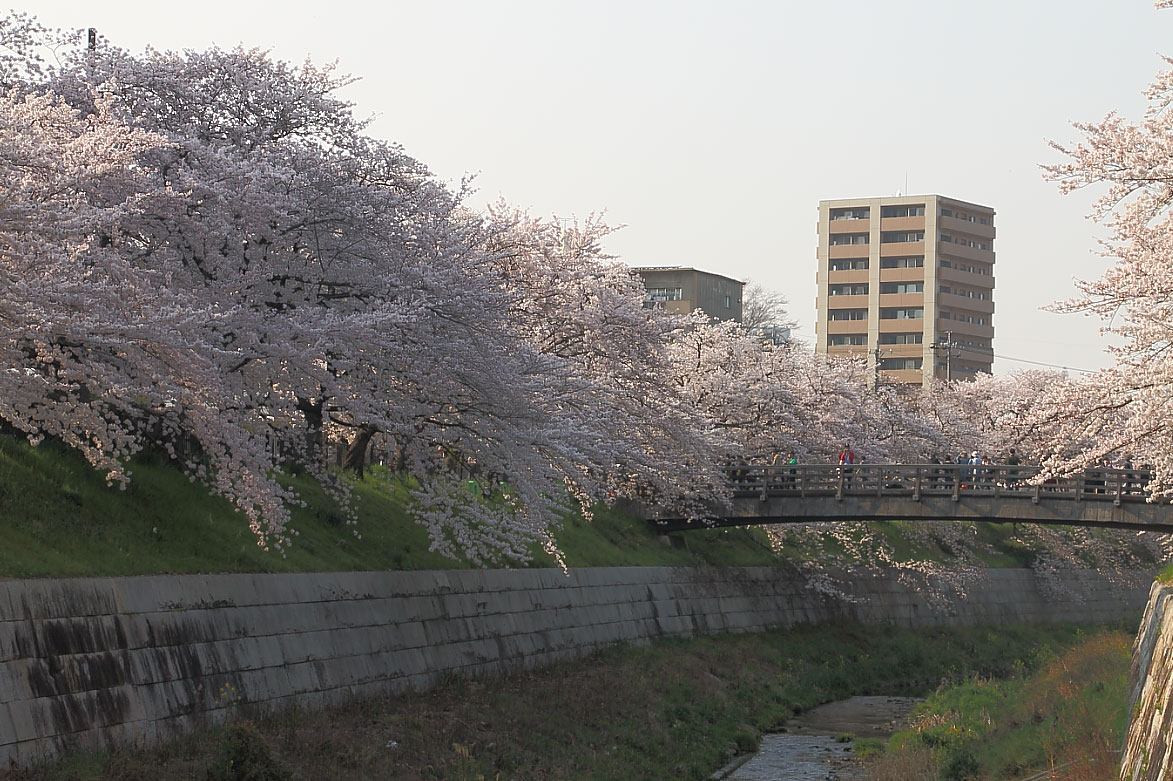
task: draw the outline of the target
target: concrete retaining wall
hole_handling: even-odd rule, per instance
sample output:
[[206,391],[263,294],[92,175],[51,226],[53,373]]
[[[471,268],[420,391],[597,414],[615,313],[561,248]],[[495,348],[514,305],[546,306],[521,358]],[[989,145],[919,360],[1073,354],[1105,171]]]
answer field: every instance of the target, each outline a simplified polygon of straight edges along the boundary
[[1043,580],[1026,570],[989,570],[965,595],[946,582],[907,574],[822,575],[812,580],[793,570],[769,568],[591,568],[564,572],[553,570],[390,572],[275,575],[226,575],[0,581],[0,765],[19,764],[72,749],[151,741],[232,715],[293,705],[313,708],[356,698],[423,689],[450,675],[491,675],[583,654],[616,641],[643,643],[659,636],[757,630],[800,623],[849,620],[914,626],[1021,621],[1113,622],[1144,604],[1148,577],[1129,584],[1109,583],[1091,570]]
[[1136,781],[1153,781],[1173,777],[1173,751],[1169,750],[1173,737],[1173,587],[1159,583],[1153,585],[1135,643],[1130,681],[1130,722],[1122,758],[1121,778]]

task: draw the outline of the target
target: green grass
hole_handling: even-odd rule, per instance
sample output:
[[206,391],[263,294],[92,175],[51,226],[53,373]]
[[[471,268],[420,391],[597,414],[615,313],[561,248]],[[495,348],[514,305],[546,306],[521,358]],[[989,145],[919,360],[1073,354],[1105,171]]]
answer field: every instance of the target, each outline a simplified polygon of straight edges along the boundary
[[911,728],[892,737],[886,757],[875,763],[899,766],[911,755],[928,753],[944,778],[975,777],[993,779],[1015,778],[1060,765],[1068,769],[1065,778],[1112,778],[1127,721],[1127,685],[1131,655],[1131,634],[1119,631],[1095,634],[1053,655],[1048,647],[1034,653],[1035,660],[1005,679],[980,676],[937,692],[918,709]]
[[[707,778],[735,755],[756,749],[762,734],[779,730],[794,713],[850,695],[928,695],[944,683],[1022,674],[1045,662],[1033,649],[1043,646],[1067,650],[1085,637],[1078,628],[1067,626],[910,630],[887,627],[836,627],[820,626],[756,633],[665,639],[644,647],[617,645],[588,659],[490,680],[454,679],[427,693],[365,701],[320,712],[287,711],[255,721],[277,762],[294,770],[296,778],[529,779]],[[60,781],[71,779],[202,778],[230,739],[225,729],[217,727],[147,750],[78,755],[13,776],[21,781]]]
[[299,533],[285,556],[260,549],[244,517],[226,500],[213,496],[160,459],[138,458],[130,466],[132,477],[127,489],[112,488],[76,454],[50,442],[35,448],[6,437],[0,439],[0,576],[18,577],[257,571],[265,572],[326,570],[448,568],[468,565],[428,552],[428,536],[406,516],[407,486],[397,477],[387,482],[370,479],[359,486],[361,540],[356,538],[340,512],[311,478],[295,477],[290,480],[309,506],[294,508],[292,527]]
[[[210,495],[204,486],[193,483],[160,456],[145,455],[130,462],[131,481],[125,491],[111,486],[74,451],[51,441],[34,448],[22,439],[0,434],[0,578],[102,576],[166,573],[394,570],[465,568],[471,563],[433,553],[425,530],[410,519],[412,481],[377,467],[352,487],[357,498],[358,525],[346,525],[343,511],[305,474],[287,478],[307,506],[293,508],[290,528],[297,532],[284,555],[259,549],[245,519],[227,500]],[[787,562],[843,560],[845,551],[839,540],[818,532],[788,534],[785,545],[774,549],[763,527],[698,530],[661,536],[647,523],[619,509],[599,505],[589,521],[569,512],[556,536],[568,566],[769,566]],[[919,535],[917,522],[880,522],[867,525],[896,561],[949,563],[955,555],[931,536]],[[1011,524],[975,524],[980,558],[988,567],[1028,566],[1035,554],[1017,538]],[[530,566],[554,566],[553,558],[537,550]],[[858,539],[866,528],[849,531]]]
[[[302,474],[287,480],[307,505],[293,508],[290,528],[297,532],[284,556],[259,548],[245,518],[227,500],[210,495],[204,486],[192,482],[160,457],[138,457],[129,465],[131,481],[125,490],[111,486],[75,452],[51,441],[34,448],[22,440],[0,435],[0,578],[102,576],[162,573],[394,570],[462,568],[471,566],[467,561],[450,559],[430,551],[428,533],[409,516],[411,480],[377,468],[353,486],[358,500],[358,525],[347,526],[342,512],[314,480]],[[619,510],[600,506],[589,522],[577,514],[569,514],[558,536],[569,566],[682,566],[765,565],[779,562],[761,529],[708,530],[674,535],[666,541],[647,524]],[[554,559],[537,551],[533,566],[553,566]]]

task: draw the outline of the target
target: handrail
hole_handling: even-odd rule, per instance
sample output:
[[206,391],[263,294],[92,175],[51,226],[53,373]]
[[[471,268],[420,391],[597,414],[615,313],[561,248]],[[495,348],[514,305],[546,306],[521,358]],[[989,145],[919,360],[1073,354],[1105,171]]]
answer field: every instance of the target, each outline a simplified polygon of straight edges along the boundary
[[817,464],[757,465],[732,463],[726,469],[734,496],[756,495],[763,499],[774,496],[834,496],[841,499],[846,496],[911,496],[915,501],[924,496],[951,496],[955,502],[965,495],[1030,499],[1036,504],[1041,500],[1109,501],[1118,506],[1123,502],[1146,502],[1150,498],[1144,487],[1151,480],[1148,471],[1136,469],[1092,469],[1070,476],[1043,478],[1041,467],[1016,465],[920,464],[867,464],[846,466]]

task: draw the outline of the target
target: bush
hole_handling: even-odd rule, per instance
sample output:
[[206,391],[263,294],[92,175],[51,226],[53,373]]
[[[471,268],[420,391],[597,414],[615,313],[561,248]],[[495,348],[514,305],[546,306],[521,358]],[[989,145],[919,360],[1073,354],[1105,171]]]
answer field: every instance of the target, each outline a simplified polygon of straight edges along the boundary
[[251,722],[237,722],[227,727],[215,759],[207,771],[207,781],[287,781],[292,778],[292,771],[273,757],[264,737]]

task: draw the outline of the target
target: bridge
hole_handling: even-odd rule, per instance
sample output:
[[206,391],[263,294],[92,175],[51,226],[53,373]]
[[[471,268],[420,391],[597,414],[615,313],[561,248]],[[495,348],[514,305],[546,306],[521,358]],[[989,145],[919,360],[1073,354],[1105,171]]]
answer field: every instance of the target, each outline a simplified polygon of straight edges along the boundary
[[952,520],[1092,526],[1173,532],[1173,506],[1166,500],[1151,501],[1144,488],[1150,477],[1147,472],[1131,469],[1090,470],[1070,477],[1044,478],[1039,467],[954,464],[869,464],[849,466],[799,464],[776,466],[737,465],[729,469],[732,497],[730,504],[710,507],[708,521],[663,512],[649,518],[663,531],[765,524],[842,521],[921,520]]

